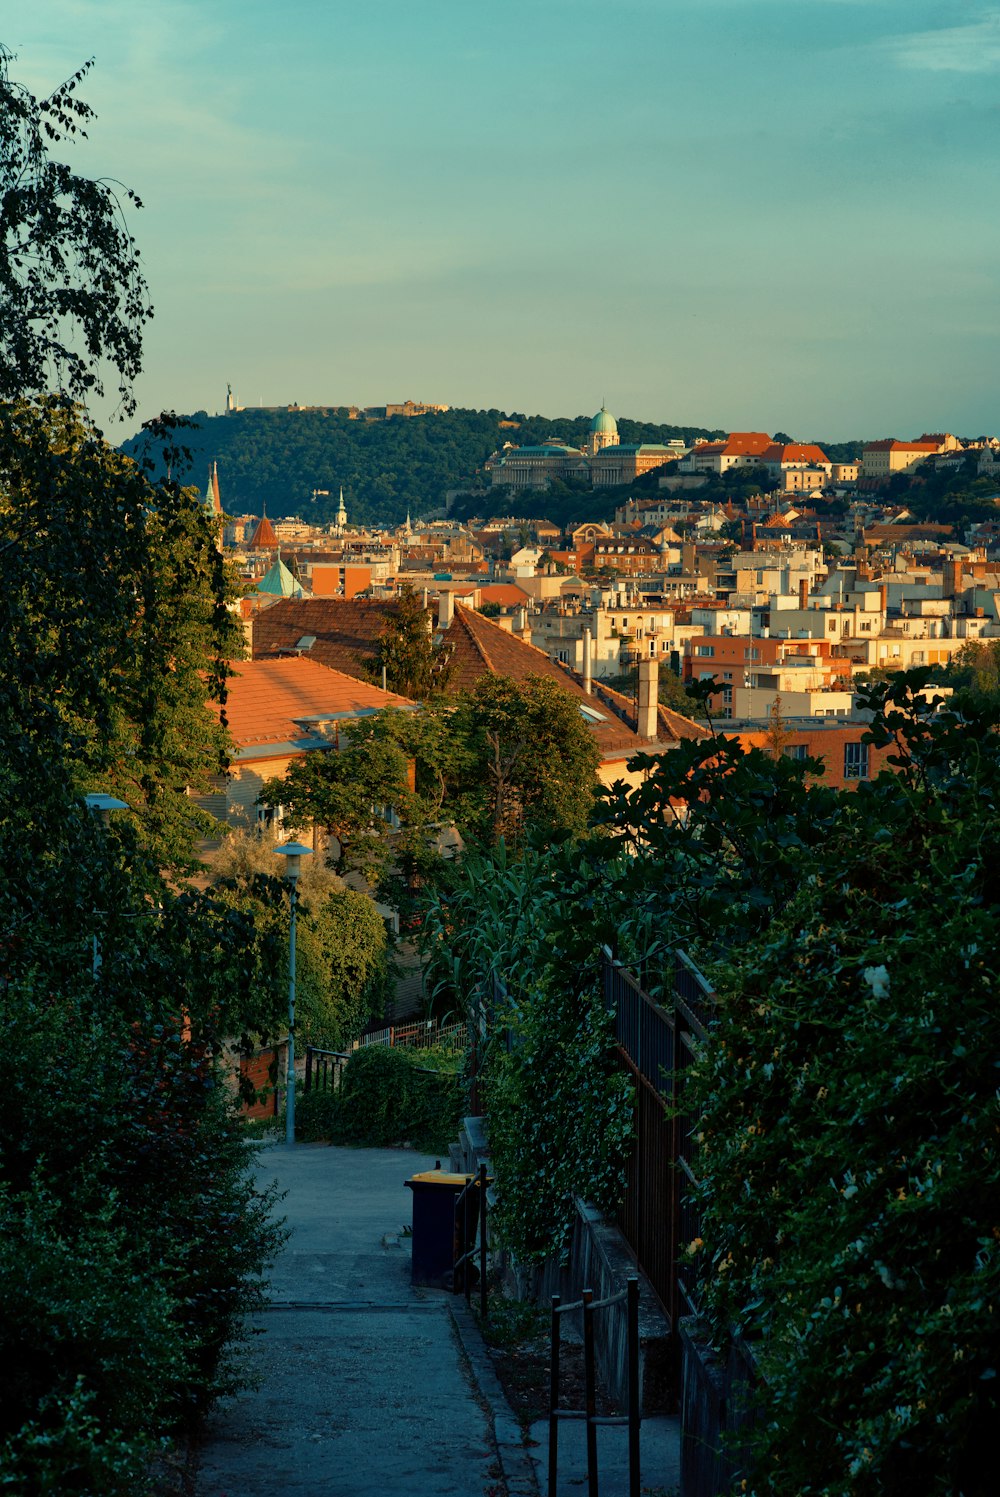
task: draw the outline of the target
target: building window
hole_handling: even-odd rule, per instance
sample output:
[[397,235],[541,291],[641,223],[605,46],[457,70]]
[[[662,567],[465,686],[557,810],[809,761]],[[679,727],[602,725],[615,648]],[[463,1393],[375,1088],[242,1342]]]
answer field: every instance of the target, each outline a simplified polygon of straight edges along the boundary
[[792,744],[786,746],[784,750],[785,756],[795,760],[805,760],[808,756],[808,746],[805,744]]
[[868,745],[860,742],[844,744],[844,780],[867,780],[869,776],[869,762]]
[[729,671],[723,671],[723,680],[726,682],[731,682],[733,679],[733,672]]
[[278,830],[283,825],[285,814],[285,809],[283,805],[273,806],[257,805],[257,824],[258,830]]
[[700,657],[714,657],[714,646],[708,645],[700,645],[696,647],[696,654]]

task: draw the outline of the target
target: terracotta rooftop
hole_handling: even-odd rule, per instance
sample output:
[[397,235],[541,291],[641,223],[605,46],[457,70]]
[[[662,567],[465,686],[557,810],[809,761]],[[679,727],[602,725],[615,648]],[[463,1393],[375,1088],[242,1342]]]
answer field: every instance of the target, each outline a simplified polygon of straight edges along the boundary
[[487,602],[499,604],[503,607],[519,607],[529,602],[529,595],[522,589],[514,584],[506,583],[493,583],[481,587],[480,594],[482,602]]
[[[482,615],[456,601],[452,623],[446,631],[434,631],[450,663],[449,689],[456,691],[470,690],[486,674],[504,675],[521,682],[531,675],[555,681],[586,711],[584,715],[605,758],[619,758],[651,746],[616,715],[616,709],[634,717],[630,700],[612,693],[607,703],[585,693],[576,676],[550,660],[545,652],[517,638]],[[385,616],[394,606],[382,600],[312,599],[279,601],[254,619],[253,652],[256,661],[292,650],[302,636],[313,635],[316,641],[309,651],[309,660],[349,673],[359,671],[372,659]],[[660,743],[671,743],[687,737],[701,737],[704,730],[676,713],[660,707]]]
[[[763,455],[766,450],[773,445],[773,440],[767,433],[751,432],[732,432],[720,449],[727,455]],[[707,450],[703,447],[701,451]]]
[[255,526],[252,536],[246,544],[251,549],[278,549],[278,540],[270,520],[264,515]]
[[384,707],[413,705],[406,699],[302,656],[290,657],[234,662],[228,685],[226,712],[229,729],[240,752],[282,744],[296,744],[302,748],[309,746],[307,741],[319,736],[318,724],[309,719],[349,718],[376,711]]
[[764,461],[775,463],[822,465],[828,464],[829,460],[823,450],[816,444],[791,443],[782,445],[774,442],[762,455]]

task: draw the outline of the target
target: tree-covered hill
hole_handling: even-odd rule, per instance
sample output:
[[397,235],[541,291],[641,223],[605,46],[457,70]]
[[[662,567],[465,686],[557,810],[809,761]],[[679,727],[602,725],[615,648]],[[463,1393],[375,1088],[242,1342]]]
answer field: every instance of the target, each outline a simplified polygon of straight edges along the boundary
[[[319,524],[334,519],[341,485],[351,522],[399,523],[409,510],[414,517],[443,506],[446,491],[472,485],[487,458],[506,441],[521,444],[558,440],[580,446],[590,430],[591,416],[561,419],[460,409],[418,417],[372,422],[350,419],[345,411],[260,411],[249,409],[217,417],[199,411],[180,435],[191,455],[190,465],[174,471],[174,477],[204,489],[210,461],[217,461],[223,505],[229,514],[260,513],[265,504],[270,517],[300,515]],[[716,430],[621,420],[618,426],[622,442],[663,442],[673,437],[721,436]],[[142,434],[123,444],[130,455],[142,454]],[[330,493],[313,501],[310,494],[317,489]]]

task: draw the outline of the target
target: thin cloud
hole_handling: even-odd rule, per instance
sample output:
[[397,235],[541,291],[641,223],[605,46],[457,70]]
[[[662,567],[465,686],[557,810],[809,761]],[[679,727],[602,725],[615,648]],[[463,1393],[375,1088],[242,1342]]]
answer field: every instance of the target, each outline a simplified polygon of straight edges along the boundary
[[986,74],[1000,71],[1000,11],[991,11],[978,21],[965,25],[913,33],[895,38],[887,44],[899,66],[911,70],[976,74]]

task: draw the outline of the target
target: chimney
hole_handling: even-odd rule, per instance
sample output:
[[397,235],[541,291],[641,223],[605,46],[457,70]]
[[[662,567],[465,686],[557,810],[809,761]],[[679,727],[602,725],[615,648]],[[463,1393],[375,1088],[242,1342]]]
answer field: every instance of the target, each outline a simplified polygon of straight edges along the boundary
[[454,593],[450,590],[443,590],[439,593],[438,602],[438,627],[443,630],[449,627],[454,617]]
[[887,614],[887,586],[883,584],[879,586],[880,605],[880,609],[883,615]]
[[649,740],[655,740],[657,736],[658,684],[658,672],[659,662],[656,657],[640,659],[638,667],[638,708],[637,731],[639,737]]
[[583,629],[583,689],[587,695],[592,695],[592,663],[591,630],[589,626]]
[[963,591],[963,563],[961,559],[954,558],[946,561],[943,566],[943,594],[945,598],[954,599]]
[[808,607],[809,586],[809,582],[807,578],[801,578],[798,585],[799,597],[799,606],[800,610],[804,610]]
[[696,570],[696,548],[694,543],[688,542],[683,544],[682,549],[682,573],[686,575],[694,575]]

